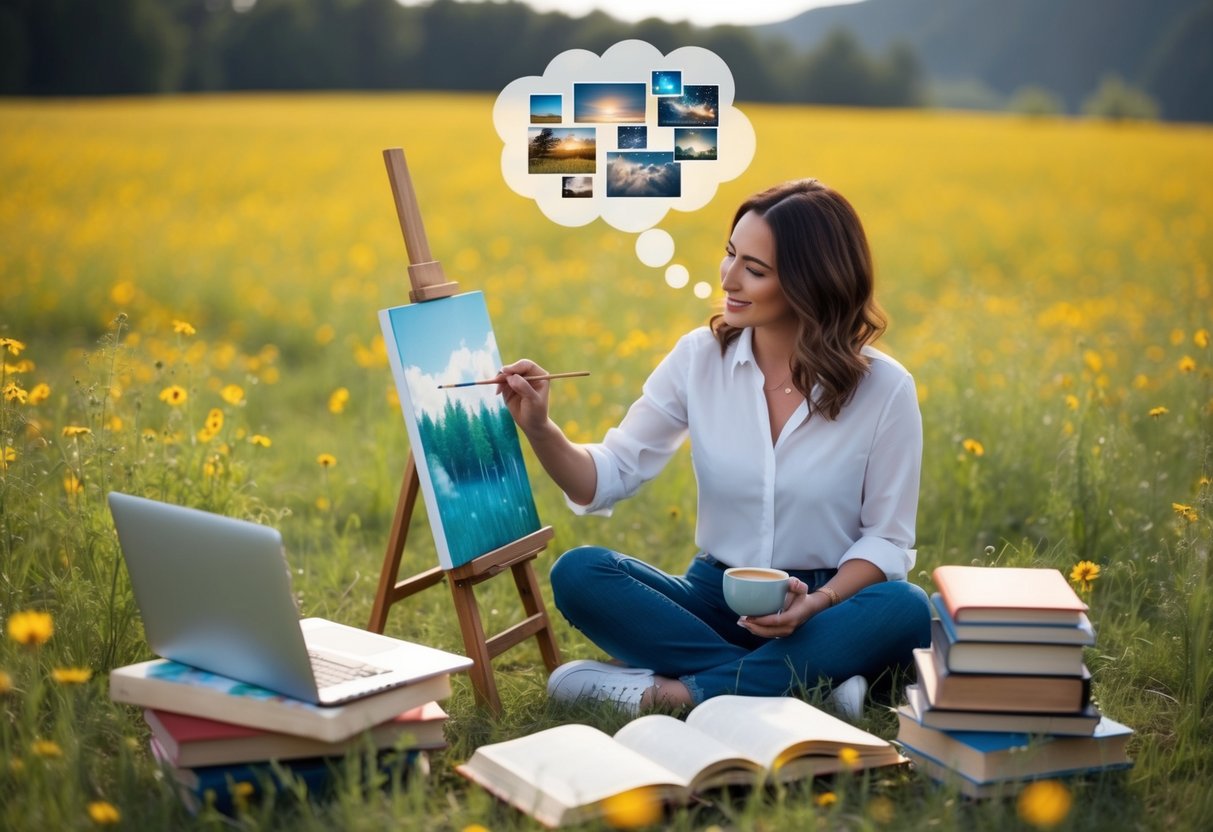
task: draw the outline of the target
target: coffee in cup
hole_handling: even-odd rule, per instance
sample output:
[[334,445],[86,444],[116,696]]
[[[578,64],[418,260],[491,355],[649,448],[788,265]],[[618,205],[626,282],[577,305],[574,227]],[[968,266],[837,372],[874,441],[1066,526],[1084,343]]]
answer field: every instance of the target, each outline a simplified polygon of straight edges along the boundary
[[775,613],[782,610],[788,587],[789,576],[786,571],[776,569],[759,567],[735,567],[725,570],[723,582],[723,593],[725,601],[733,611],[742,616],[761,616]]

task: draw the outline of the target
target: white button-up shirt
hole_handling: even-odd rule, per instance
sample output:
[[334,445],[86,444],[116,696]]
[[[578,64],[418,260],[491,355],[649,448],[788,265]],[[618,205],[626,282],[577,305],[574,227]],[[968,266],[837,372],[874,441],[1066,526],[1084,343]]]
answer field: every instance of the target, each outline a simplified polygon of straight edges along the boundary
[[802,401],[772,445],[762,374],[754,358],[751,329],[745,329],[722,356],[718,341],[706,326],[685,334],[645,382],[642,397],[633,404],[618,427],[609,430],[602,444],[587,445],[597,468],[597,490],[589,506],[568,505],[577,513],[609,514],[612,506],[658,474],[689,434],[698,489],[696,545],[728,566],[767,566],[785,569],[834,568],[855,557],[875,563],[890,580],[904,579],[914,562],[913,546],[922,454],[921,418],[913,378],[897,361],[872,347],[863,348],[870,368],[836,421],[819,414],[809,420],[808,405]]

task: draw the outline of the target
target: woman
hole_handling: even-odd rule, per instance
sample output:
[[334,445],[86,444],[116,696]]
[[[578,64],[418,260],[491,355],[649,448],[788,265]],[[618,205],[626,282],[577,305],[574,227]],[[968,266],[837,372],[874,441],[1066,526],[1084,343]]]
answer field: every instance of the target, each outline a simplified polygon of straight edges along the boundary
[[[631,711],[658,705],[693,705],[718,694],[779,695],[829,679],[838,711],[857,716],[870,679],[911,659],[911,649],[930,643],[926,594],[904,580],[911,567],[922,449],[921,422],[913,380],[903,367],[870,345],[885,329],[885,320],[874,300],[871,257],[862,225],[847,199],[814,179],[781,184],[750,198],[738,208],[720,269],[725,308],[705,326],[684,336],[645,382],[642,396],[601,444],[573,444],[548,416],[548,382],[523,379],[545,370],[527,359],[506,366],[499,391],[540,461],[577,513],[604,512],[657,474],[689,435],[699,492],[696,544],[701,549],[684,576],[669,575],[639,560],[597,547],[577,547],[561,556],[550,573],[555,604],[570,622],[619,663],[572,661],[553,672],[548,687],[553,698],[610,698]],[[784,608],[774,615],[738,618],[722,600],[723,570],[735,566],[775,567],[792,574]]]

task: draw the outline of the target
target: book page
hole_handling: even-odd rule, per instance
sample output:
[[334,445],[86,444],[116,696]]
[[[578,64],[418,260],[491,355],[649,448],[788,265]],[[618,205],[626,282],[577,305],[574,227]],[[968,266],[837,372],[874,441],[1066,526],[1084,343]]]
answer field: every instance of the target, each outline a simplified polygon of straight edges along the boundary
[[460,771],[542,821],[559,823],[560,811],[594,804],[608,797],[634,789],[653,786],[673,786],[672,791],[684,794],[687,781],[668,769],[617,742],[605,733],[586,725],[570,723],[504,742],[481,746]]
[[879,756],[892,749],[889,743],[792,697],[754,697],[726,695],[709,699],[695,708],[687,717],[687,723],[712,736],[743,754],[758,760],[768,769],[775,769],[790,756],[812,753],[833,755],[845,747],[853,748],[863,757],[871,755]]
[[671,770],[696,790],[720,785],[750,783],[760,780],[765,769],[763,764],[680,720],[666,715],[654,714],[635,719],[614,734],[616,741]]

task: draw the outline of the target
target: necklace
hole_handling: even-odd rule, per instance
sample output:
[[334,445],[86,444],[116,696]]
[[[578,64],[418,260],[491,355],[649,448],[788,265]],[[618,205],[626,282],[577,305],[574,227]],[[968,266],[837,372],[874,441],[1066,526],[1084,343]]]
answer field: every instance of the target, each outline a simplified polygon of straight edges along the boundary
[[768,388],[764,386],[763,388],[765,392],[773,392],[782,387],[785,394],[791,394],[793,391],[793,387],[789,384],[791,377],[791,373],[789,373],[787,377],[781,382],[772,387]]

